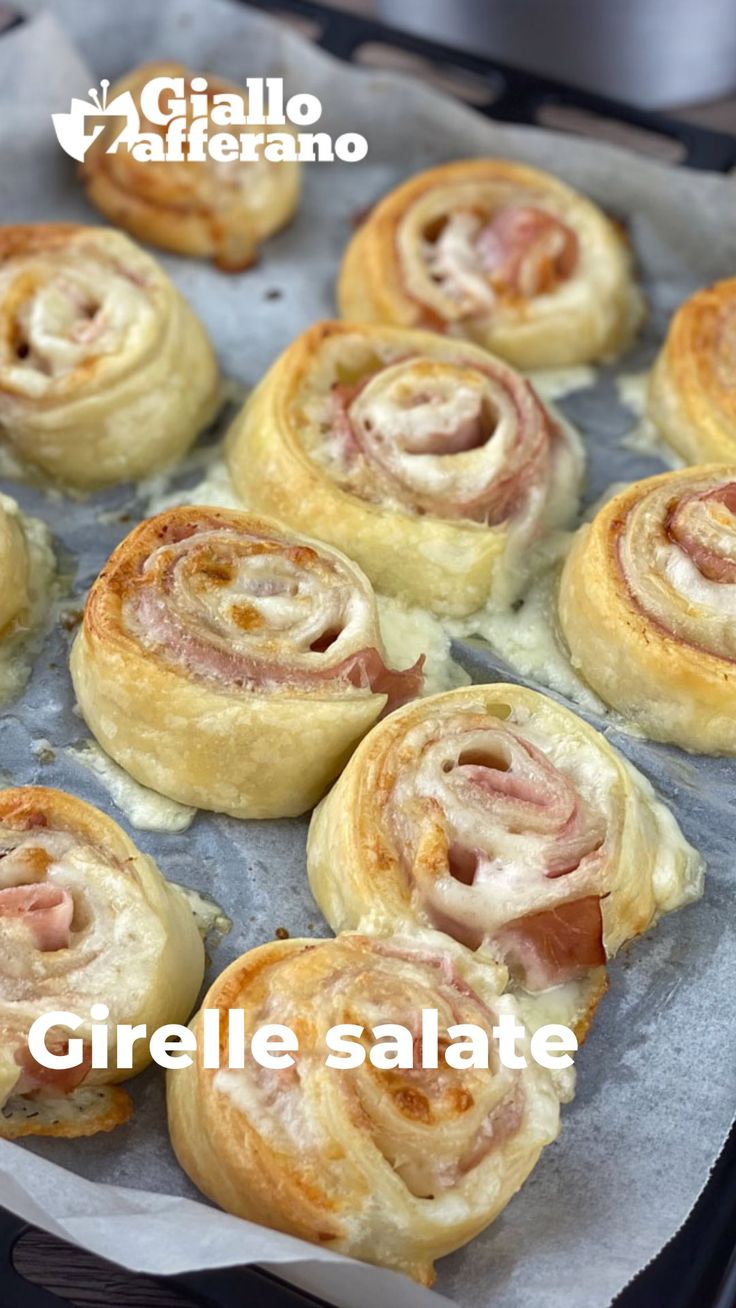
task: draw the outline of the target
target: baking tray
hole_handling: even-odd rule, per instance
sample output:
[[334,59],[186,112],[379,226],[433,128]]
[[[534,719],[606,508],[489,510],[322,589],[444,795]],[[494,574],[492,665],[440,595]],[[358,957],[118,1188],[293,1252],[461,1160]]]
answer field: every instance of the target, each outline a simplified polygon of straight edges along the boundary
[[[249,0],[252,7],[307,24],[313,41],[335,57],[357,63],[367,48],[398,52],[421,60],[429,75],[471,75],[474,89],[472,109],[497,121],[550,126],[545,110],[564,108],[585,116],[589,128],[605,136],[608,126],[630,128],[629,145],[636,149],[675,145],[681,166],[725,173],[736,168],[736,136],[703,128],[534,75],[501,62],[409,34],[378,21],[342,11],[329,9],[315,0]],[[619,1308],[736,1308],[736,1127],[728,1139],[706,1187],[685,1224],[655,1260],[614,1301]],[[165,1278],[193,1304],[222,1308],[251,1304],[272,1308],[304,1308],[325,1302],[254,1266]],[[3,1308],[62,1308],[70,1301],[22,1277],[13,1264],[14,1246],[33,1228],[0,1207],[0,1297]],[[139,1279],[130,1273],[131,1299],[138,1299],[135,1289]],[[23,19],[5,19],[1,29],[9,30]]]

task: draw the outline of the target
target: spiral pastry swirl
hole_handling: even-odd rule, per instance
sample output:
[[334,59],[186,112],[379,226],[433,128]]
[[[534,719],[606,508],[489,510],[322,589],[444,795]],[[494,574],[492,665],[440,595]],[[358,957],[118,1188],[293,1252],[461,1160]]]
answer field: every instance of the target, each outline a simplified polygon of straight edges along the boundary
[[370,733],[313,817],[308,842],[308,871],[314,895],[332,928],[386,932],[429,925],[506,965],[515,984],[534,992],[586,977],[628,940],[648,928],[661,913],[699,895],[703,866],[649,786],[591,727],[544,696],[516,685],[473,686],[431,697],[406,708]]
[[238,490],[250,505],[315,534],[351,554],[380,590],[439,612],[466,615],[493,597],[502,603],[523,583],[522,554],[533,539],[574,516],[583,457],[576,434],[541,402],[529,383],[487,352],[424,332],[320,322],[297,339],[258,386],[231,430],[228,443],[230,469]]
[[374,595],[366,578],[348,559],[263,519],[218,509],[186,507],[167,511],[137,527],[116,550],[90,592],[71,662],[75,690],[86,721],[102,746],[137,780],[181,802],[245,817],[289,816],[304,811],[320,797],[362,735],[382,714],[410,699],[421,690],[423,659],[406,672],[386,667]]
[[[265,159],[218,161],[209,157],[138,161],[122,143],[112,154],[107,151],[119,129],[114,120],[89,148],[79,172],[89,200],[113,223],[143,241],[180,254],[212,259],[219,268],[230,271],[244,270],[255,261],[260,243],[285,225],[294,214],[300,195],[299,164],[284,159],[276,162]],[[109,103],[120,97],[130,99],[138,112],[141,133],[164,135],[167,129],[149,120],[141,108],[141,91],[152,79],[183,79],[188,128],[192,123],[191,105],[192,81],[201,75],[190,73],[180,64],[168,62],[144,65],[128,73],[109,90]],[[208,135],[223,130],[210,118],[216,95],[243,94],[238,86],[207,73]],[[238,133],[258,131],[257,127],[241,126]]]
[[0,641],[29,610],[31,601],[30,590],[30,560],[22,521],[16,502],[0,493]]
[[736,753],[736,467],[713,465],[665,474],[635,483],[614,498],[577,534],[563,571],[559,596],[559,623],[577,669],[604,700],[644,730],[652,739],[668,741],[699,753]]
[[148,474],[180,457],[213,415],[218,395],[218,372],[212,349],[198,318],[153,259],[121,234],[110,230],[57,224],[0,228],[0,437],[25,461],[59,481],[81,488],[92,488]]
[[[36,786],[0,791],[0,1137],[42,1134],[76,1137],[110,1129],[129,1116],[131,1105],[127,1095],[110,1084],[138,1073],[148,1060],[147,1045],[137,1042],[133,1068],[117,1069],[113,1043],[109,1051],[109,1069],[90,1068],[90,1006],[101,1002],[108,1006],[111,1033],[117,1023],[147,1023],[152,1029],[166,1022],[185,1022],[195,1002],[204,972],[203,946],[191,911],[180,892],[166,882],[151,859],[141,854],[115,822],[91,806],[67,794]],[[52,1011],[71,1011],[84,1020],[75,1037],[83,1039],[86,1053],[81,1066],[62,1070],[43,1067],[32,1058],[27,1043],[29,1028],[38,1017]],[[63,1053],[70,1033],[62,1028],[46,1037],[47,1048]]]
[[[492,971],[439,937],[419,947],[407,940],[344,935],[335,940],[299,940],[263,945],[232,964],[211,987],[203,1007],[220,1010],[222,1031],[226,1034],[228,1009],[244,1009],[247,1034],[271,1020],[286,1024],[299,1037],[293,1065],[269,1071],[248,1057],[244,1070],[227,1068],[227,1034],[222,1037],[220,1070],[207,1070],[199,1053],[196,1064],[168,1075],[169,1126],[173,1145],[182,1167],[205,1194],[231,1212],[344,1253],[405,1272],[423,1283],[432,1282],[432,1261],[465,1243],[494,1219],[530,1173],[543,1147],[557,1135],[559,1106],[549,1075],[527,1055],[527,1069],[512,1071],[501,1064],[490,1034],[500,1012],[515,1012],[512,999],[495,993]],[[369,1029],[390,1019],[415,1033],[416,1065],[408,1070],[375,1068],[369,1061],[351,1070],[326,1066],[328,1028],[345,1022]],[[489,1034],[490,1068],[454,1070],[440,1053],[437,1070],[421,1068],[421,1009],[437,1009],[440,1050],[448,1046],[448,1028],[471,1022]],[[201,1013],[192,1028],[201,1034]]]
[[646,412],[660,433],[687,463],[700,464],[718,461],[733,462],[736,457],[736,398],[733,381],[736,364],[736,278],[729,278],[697,292],[679,308],[670,325],[665,343],[655,364],[650,380]]
[[632,278],[630,253],[620,232],[593,203],[543,171],[497,159],[461,161],[435,168],[407,180],[378,203],[355,234],[345,254],[337,289],[341,315],[348,320],[427,328],[474,341],[521,368],[537,368],[590,362],[619,352],[630,342],[642,318],[642,298]]

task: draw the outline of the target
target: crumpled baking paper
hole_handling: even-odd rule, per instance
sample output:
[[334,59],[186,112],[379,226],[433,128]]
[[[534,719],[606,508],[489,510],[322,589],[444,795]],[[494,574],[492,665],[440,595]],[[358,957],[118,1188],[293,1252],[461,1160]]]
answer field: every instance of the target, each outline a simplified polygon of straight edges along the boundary
[[[324,130],[363,132],[371,146],[364,164],[310,166],[300,213],[291,227],[268,243],[258,267],[241,276],[223,274],[202,263],[162,255],[162,263],[198,310],[212,335],[225,373],[250,387],[293,336],[318,317],[334,314],[333,291],[338,258],[359,212],[408,173],[457,157],[497,153],[545,166],[586,191],[629,225],[652,310],[648,331],[622,368],[633,373],[647,365],[675,305],[700,283],[736,272],[735,184],[724,177],[675,170],[614,147],[537,130],[491,124],[458,104],[404,77],[342,66],[274,21],[225,0],[127,0],[124,6],[68,0],[51,15],[29,0],[30,21],[0,39],[0,192],[4,222],[51,219],[97,222],[53,133],[49,113],[68,109],[70,97],[147,59],[172,58],[242,81],[247,75],[284,75],[289,91],[313,91],[324,101]],[[726,1138],[734,1114],[736,949],[734,938],[734,762],[696,758],[623,735],[593,718],[657,786],[710,864],[704,901],[667,919],[612,966],[610,993],[579,1058],[578,1096],[564,1111],[563,1130],[523,1189],[492,1228],[440,1265],[437,1290],[467,1308],[602,1308],[672,1237],[691,1209]],[[441,1300],[396,1275],[352,1262],[221,1213],[202,1202],[176,1165],[167,1140],[161,1069],[152,1069],[131,1085],[137,1108],[131,1122],[114,1133],[85,1140],[0,1144],[0,1202],[37,1224],[135,1270],[161,1274],[256,1261],[348,1308],[428,1306]],[[0,718],[0,777],[7,785],[32,782],[63,786],[110,811],[170,876],[215,898],[235,924],[213,953],[210,975],[282,926],[293,936],[327,934],[307,887],[304,860],[306,821],[246,823],[200,813],[186,834],[133,831],[99,780],[64,750],[88,735],[75,711],[66,666],[70,634],[59,624],[49,634],[27,690]],[[144,516],[152,488],[123,488],[73,503],[40,489],[3,481],[2,487],[51,525],[62,564],[79,600],[134,516]],[[587,499],[592,501],[613,481],[648,475],[663,465],[621,444],[632,418],[618,404],[611,368],[602,370],[596,385],[563,401],[564,410],[585,434],[589,457]],[[509,672],[493,655],[467,647],[464,658],[478,680],[496,680]],[[185,465],[179,484],[201,474]]]

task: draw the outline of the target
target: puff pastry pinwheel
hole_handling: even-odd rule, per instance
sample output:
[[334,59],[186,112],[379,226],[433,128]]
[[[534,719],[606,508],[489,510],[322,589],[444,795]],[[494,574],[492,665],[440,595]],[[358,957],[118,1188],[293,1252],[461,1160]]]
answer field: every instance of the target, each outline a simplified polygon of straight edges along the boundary
[[697,292],[680,307],[671,322],[665,343],[655,364],[650,380],[647,401],[647,414],[660,433],[687,463],[694,464],[736,460],[736,393],[733,386],[736,369],[736,278],[729,278]]
[[211,418],[218,401],[218,371],[213,351],[200,321],[155,261],[118,231],[57,223],[0,228],[0,437],[26,462],[64,483],[87,489],[145,475],[180,457]]
[[[114,118],[89,149],[79,171],[89,199],[108,219],[141,240],[180,254],[212,259],[220,268],[232,271],[244,270],[254,262],[260,243],[288,223],[297,208],[300,191],[299,164],[283,158],[275,162],[260,156],[252,160],[216,160],[206,153],[200,158],[167,159],[163,161],[136,159],[124,143],[107,153],[119,128]],[[108,103],[119,97],[132,98],[142,133],[166,135],[169,126],[151,122],[141,107],[141,94],[146,84],[154,79],[183,79],[188,127],[192,121],[192,83],[202,93],[202,77],[173,62],[146,64],[128,73],[109,89]],[[240,87],[207,73],[205,92],[209,108],[207,123],[209,135],[224,129],[211,119],[214,96],[234,94],[248,100]],[[257,132],[259,127],[246,125],[237,127],[238,133]],[[291,133],[289,125],[278,130]]]
[[34,656],[39,650],[47,624],[50,608],[56,589],[56,564],[51,535],[45,523],[23,513],[14,499],[0,493],[0,705],[20,694],[29,677]]
[[282,817],[301,813],[314,804],[343,765],[356,743],[383,713],[420,693],[423,659],[406,671],[391,670],[384,662],[375,598],[360,569],[335,551],[293,535],[275,523],[237,512],[188,506],[167,511],[137,527],[117,548],[90,592],[70,663],[81,712],[102,747],[138,781],[180,802],[241,817]]
[[[228,1009],[245,1009],[246,1034],[272,1020],[285,1024],[299,1037],[293,1065],[269,1071],[247,1055],[244,1069],[227,1067],[227,1035],[221,1042],[221,1068],[207,1071],[200,1052],[194,1065],[173,1070],[167,1077],[170,1136],[180,1163],[199,1188],[228,1211],[350,1255],[399,1270],[425,1283],[432,1282],[433,1260],[464,1244],[494,1219],[526,1179],[544,1146],[558,1134],[559,1105],[550,1076],[525,1053],[527,1069],[511,1070],[502,1065],[490,1040],[489,1069],[452,1069],[440,1053],[436,1070],[421,1068],[421,1009],[437,1009],[440,1048],[447,1046],[449,1027],[470,1022],[490,1034],[500,1012],[516,1013],[512,998],[496,994],[491,970],[478,965],[467,951],[397,940],[346,934],[335,940],[297,940],[260,946],[232,964],[212,986],[203,1007],[219,1010],[225,1033]],[[345,1022],[370,1030],[388,1020],[416,1033],[413,1069],[379,1069],[368,1060],[353,1069],[326,1066],[328,1029]],[[199,1013],[192,1026],[198,1034],[203,1020]]]
[[559,621],[575,667],[602,699],[656,740],[671,742],[694,752],[736,754],[736,466],[711,465],[667,473],[632,484],[603,507],[592,522],[577,533],[562,573],[559,596]]
[[534,992],[586,978],[625,942],[648,928],[661,913],[697,897],[701,890],[702,864],[648,784],[592,727],[548,698],[521,686],[476,685],[425,699],[393,716],[369,734],[313,817],[309,833],[308,870],[314,895],[332,928],[388,932],[429,925],[506,965],[514,984]]
[[0,642],[29,611],[31,603],[31,564],[22,519],[16,503],[8,497],[0,494]]
[[524,582],[523,556],[532,539],[575,516],[583,457],[577,434],[541,403],[531,385],[506,365],[478,348],[424,332],[326,322],[314,325],[288,348],[255,390],[227,437],[229,467],[238,491],[253,508],[270,513],[341,548],[359,563],[380,591],[440,613],[464,616],[493,599],[505,604]]
[[342,317],[356,321],[383,322],[406,327],[425,327],[473,340],[524,369],[579,364],[615,355],[630,342],[642,318],[642,299],[633,279],[630,254],[623,235],[596,205],[550,175],[525,165],[496,159],[478,159],[447,164],[412,177],[380,201],[354,235],[345,255],[339,279],[338,300]]
[[[204,948],[191,910],[181,891],[167,883],[152,860],[143,855],[110,817],[69,794],[37,786],[0,790],[0,1138],[30,1135],[81,1136],[109,1130],[130,1115],[129,1095],[111,1083],[133,1077],[149,1060],[148,1042],[136,1042],[132,1069],[117,1068],[114,1031],[118,1023],[145,1023],[151,1031],[164,1023],[187,1021],[196,1000],[204,970]],[[28,1047],[28,1031],[38,1017],[55,1011],[71,1012],[83,1021],[73,1036],[85,1042],[82,1065],[64,1070],[46,1068],[34,1059]],[[90,1067],[90,1008],[99,1003],[109,1007],[109,1069]],[[57,1038],[52,1027],[44,1042],[53,1053],[64,1053],[71,1033],[60,1026]]]

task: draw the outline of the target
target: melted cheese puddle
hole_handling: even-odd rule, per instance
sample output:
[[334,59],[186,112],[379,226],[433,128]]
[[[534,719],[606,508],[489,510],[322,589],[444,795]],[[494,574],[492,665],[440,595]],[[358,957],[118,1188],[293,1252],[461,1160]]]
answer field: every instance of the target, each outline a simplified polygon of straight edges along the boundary
[[605,714],[610,711],[576,672],[557,628],[556,603],[560,568],[572,538],[571,533],[557,533],[540,548],[533,570],[536,574],[520,605],[512,608],[494,609],[491,604],[466,618],[445,623],[452,636],[461,639],[480,637],[488,643],[494,652],[520,674],[554,690],[587,710]]
[[451,658],[451,637],[438,619],[424,610],[406,606],[397,599],[377,594],[380,627],[388,665],[397,668],[410,667],[421,654],[425,655],[423,695],[431,695],[470,684],[472,678]]
[[140,830],[171,833],[184,831],[189,828],[197,812],[195,808],[183,805],[139,784],[120,767],[91,739],[63,751],[72,759],[90,771],[103,783],[115,804],[126,816],[133,826]]
[[176,882],[169,882],[182,896],[189,906],[199,931],[204,939],[213,933],[220,937],[229,933],[233,926],[233,921],[225,913],[221,906],[215,901],[201,892]]

